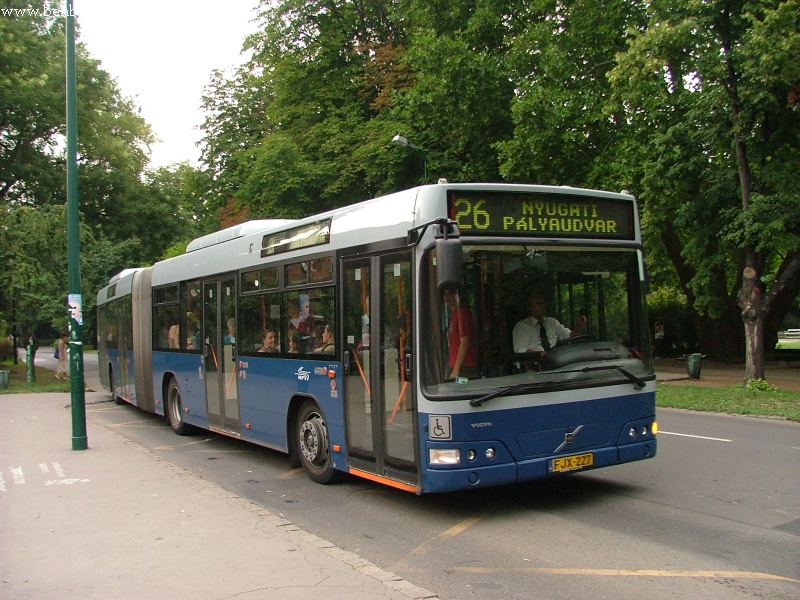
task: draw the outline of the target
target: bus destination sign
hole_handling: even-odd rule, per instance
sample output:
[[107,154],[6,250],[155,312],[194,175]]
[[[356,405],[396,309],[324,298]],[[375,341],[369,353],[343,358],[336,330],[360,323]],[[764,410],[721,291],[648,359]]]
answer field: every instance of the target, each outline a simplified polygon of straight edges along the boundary
[[629,200],[590,196],[501,192],[451,191],[448,196],[448,209],[450,218],[456,221],[459,230],[468,235],[483,234],[515,235],[554,238],[582,238],[628,240],[634,240],[633,202]]

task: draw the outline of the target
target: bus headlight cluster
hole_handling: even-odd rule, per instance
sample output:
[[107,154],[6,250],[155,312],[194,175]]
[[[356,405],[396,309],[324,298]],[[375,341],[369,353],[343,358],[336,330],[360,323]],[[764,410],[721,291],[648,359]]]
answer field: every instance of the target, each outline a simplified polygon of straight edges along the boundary
[[433,449],[433,448],[429,450],[429,463],[432,465],[455,465],[460,464],[460,449]]
[[[461,453],[459,449],[429,449],[429,464],[434,465],[457,465],[461,463]],[[470,449],[465,452],[465,461],[472,462],[476,460],[478,456],[477,450]],[[496,450],[492,447],[484,449],[484,455],[486,459],[491,460],[496,457]]]
[[636,438],[638,434],[639,435],[644,438],[645,438],[651,435],[655,436],[657,432],[657,423],[653,422],[651,427],[647,425],[644,425],[640,427],[634,426],[629,427],[628,436],[632,439]]

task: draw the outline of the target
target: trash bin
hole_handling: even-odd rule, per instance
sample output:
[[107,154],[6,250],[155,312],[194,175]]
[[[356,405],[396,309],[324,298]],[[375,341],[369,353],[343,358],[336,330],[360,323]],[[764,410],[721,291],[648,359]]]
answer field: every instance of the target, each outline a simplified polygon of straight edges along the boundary
[[695,379],[699,379],[700,377],[702,361],[702,354],[698,353],[694,353],[687,356],[687,371],[690,378]]
[[7,389],[9,384],[10,371],[6,370],[0,370],[0,389]]

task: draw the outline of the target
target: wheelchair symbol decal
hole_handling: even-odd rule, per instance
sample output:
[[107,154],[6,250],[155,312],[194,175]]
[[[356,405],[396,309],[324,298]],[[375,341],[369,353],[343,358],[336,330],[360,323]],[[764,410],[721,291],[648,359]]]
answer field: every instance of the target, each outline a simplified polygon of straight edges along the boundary
[[442,440],[448,440],[452,439],[451,424],[451,417],[446,415],[429,415],[429,434],[431,439]]

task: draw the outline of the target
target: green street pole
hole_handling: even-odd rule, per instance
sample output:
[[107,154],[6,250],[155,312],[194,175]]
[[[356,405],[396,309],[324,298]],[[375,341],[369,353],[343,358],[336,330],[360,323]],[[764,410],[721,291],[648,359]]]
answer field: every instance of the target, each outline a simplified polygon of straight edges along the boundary
[[77,106],[75,40],[75,21],[72,0],[66,0],[66,77],[67,173],[67,225],[68,269],[69,341],[72,429],[72,450],[85,450],[88,446],[86,428],[82,334],[82,299],[80,285],[79,213],[77,183]]

